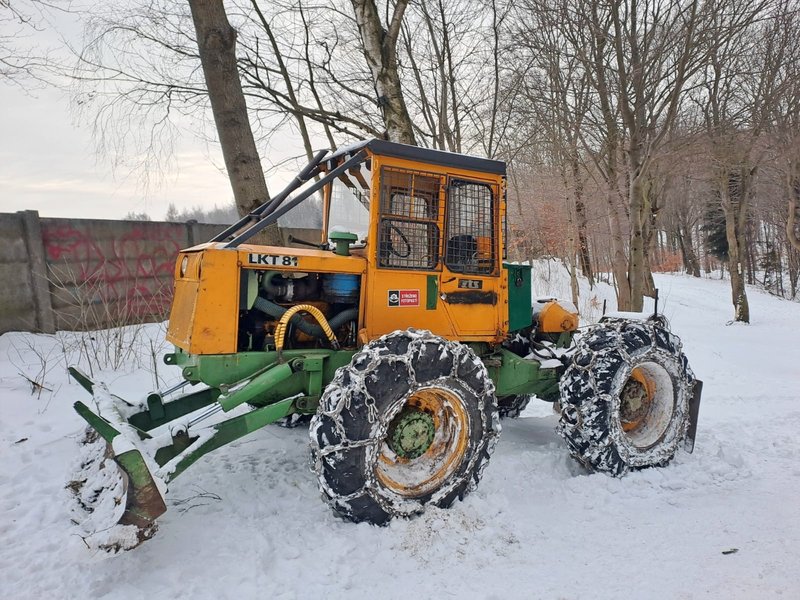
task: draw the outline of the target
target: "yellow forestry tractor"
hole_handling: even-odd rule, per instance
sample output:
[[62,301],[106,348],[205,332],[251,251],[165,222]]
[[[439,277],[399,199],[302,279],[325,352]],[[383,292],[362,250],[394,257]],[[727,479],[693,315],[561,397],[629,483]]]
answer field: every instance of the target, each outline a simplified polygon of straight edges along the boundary
[[[285,190],[207,243],[181,251],[176,260],[174,293],[167,338],[175,347],[163,360],[182,370],[182,384],[133,402],[115,396],[73,367],[70,373],[94,398],[88,405],[78,401],[74,407],[90,426],[82,468],[71,483],[84,523],[99,547],[113,551],[132,548],[154,534],[168,484],[203,455],[271,423],[295,424],[309,420],[311,461],[324,499],[343,518],[377,524],[423,511],[428,505],[447,507],[476,486],[498,438],[501,416],[516,417],[531,397],[555,404],[561,414],[558,429],[572,455],[588,469],[620,476],[633,469],[667,464],[682,445],[692,450],[701,388],[689,367],[678,340],[661,317],[608,318],[576,335],[579,319],[572,305],[554,300],[532,302],[530,266],[506,263],[506,165],[502,162],[371,139],[333,152],[320,151]],[[291,247],[252,245],[247,240],[299,204],[315,196],[321,197],[322,237],[295,241]],[[178,395],[188,385],[197,390]]]

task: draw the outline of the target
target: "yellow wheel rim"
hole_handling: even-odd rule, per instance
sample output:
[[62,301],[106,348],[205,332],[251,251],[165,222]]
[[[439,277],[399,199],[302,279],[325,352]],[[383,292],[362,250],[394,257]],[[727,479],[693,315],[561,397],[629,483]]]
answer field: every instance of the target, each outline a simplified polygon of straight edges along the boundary
[[675,410],[674,388],[666,369],[655,362],[647,362],[639,365],[633,369],[620,394],[619,420],[621,429],[632,444],[641,449],[650,447],[656,443],[665,435]]
[[[436,387],[430,387],[413,391],[390,425],[388,433],[381,446],[375,468],[376,477],[383,487],[403,497],[410,498],[422,497],[439,489],[462,463],[468,446],[470,426],[468,414],[461,398],[453,391]],[[432,435],[428,434],[427,427],[432,423]],[[400,433],[396,430],[400,427],[404,428]]]
[[637,367],[633,369],[630,377],[623,390],[623,403],[620,418],[623,431],[628,432],[636,429],[648,412],[654,396],[655,384],[646,374],[643,369]]

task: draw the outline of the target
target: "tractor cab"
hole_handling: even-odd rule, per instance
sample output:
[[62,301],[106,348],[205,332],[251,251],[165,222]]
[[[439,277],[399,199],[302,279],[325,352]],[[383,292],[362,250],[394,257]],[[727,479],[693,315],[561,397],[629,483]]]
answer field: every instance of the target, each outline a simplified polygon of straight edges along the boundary
[[[278,350],[275,333],[282,315],[294,306],[305,306],[286,330],[281,348],[331,347],[331,342],[314,311],[329,321],[340,348],[354,348],[396,329],[398,323],[426,329],[446,339],[500,344],[511,330],[530,326],[530,282],[526,267],[513,267],[510,293],[508,268],[503,268],[505,208],[505,163],[372,139],[314,159],[288,187],[272,201],[215,237],[211,242],[183,251],[177,260],[174,300],[167,339],[188,355],[202,355]],[[313,196],[321,196],[322,230],[317,240],[294,240],[292,248],[249,244],[253,236],[296,205]]]
[[340,150],[329,159],[327,169],[364,152],[364,160],[326,186],[323,234],[326,240],[347,230],[358,235],[365,248],[358,253],[367,260],[367,293],[364,298],[361,327],[364,339],[369,340],[395,330],[398,320],[429,330],[447,339],[502,342],[508,329],[507,273],[502,269],[505,209],[505,164],[501,162],[375,140]]

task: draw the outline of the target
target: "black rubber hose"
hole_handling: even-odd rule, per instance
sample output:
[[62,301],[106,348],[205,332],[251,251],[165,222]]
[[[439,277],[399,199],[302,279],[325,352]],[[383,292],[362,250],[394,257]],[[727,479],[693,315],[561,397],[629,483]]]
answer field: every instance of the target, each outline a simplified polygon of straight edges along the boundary
[[[288,309],[259,296],[255,301],[253,307],[260,311],[269,315],[276,319],[280,319]],[[308,335],[318,338],[328,339],[320,326],[306,321],[298,314],[290,319],[290,323]],[[330,327],[334,331],[349,321],[354,320],[358,318],[358,308],[351,308],[340,312],[329,320]]]
[[283,289],[279,286],[272,283],[272,279],[276,276],[280,274],[279,271],[267,271],[262,278],[261,287],[268,295],[272,295],[274,297],[280,296],[283,293],[285,293],[285,289]]

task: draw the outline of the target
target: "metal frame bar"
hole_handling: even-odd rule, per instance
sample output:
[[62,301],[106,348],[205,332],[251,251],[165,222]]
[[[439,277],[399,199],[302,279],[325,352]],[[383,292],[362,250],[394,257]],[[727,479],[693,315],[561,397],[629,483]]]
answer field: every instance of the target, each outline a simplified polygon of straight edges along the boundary
[[147,409],[127,417],[130,424],[144,431],[148,431],[214,403],[221,393],[218,388],[208,388],[188,394],[167,402],[151,402],[148,396]]
[[235,237],[224,246],[226,248],[235,248],[271,224],[275,222],[286,213],[349,169],[363,162],[366,158],[366,153],[362,151],[358,153],[348,160],[328,173],[328,174],[302,193],[287,203],[275,209],[268,215],[255,222],[244,231]]
[[[293,410],[295,398],[291,397],[279,402],[255,409],[241,415],[213,425],[214,434],[198,445],[193,442],[190,446],[181,452],[169,458],[156,473],[168,483],[173,480],[205,454],[217,449],[290,414]],[[172,463],[168,469],[163,468],[170,463]]]
[[316,175],[315,170],[323,159],[329,152],[328,150],[323,150],[318,152],[300,173],[278,194],[270,200],[266,201],[247,215],[211,239],[210,242],[221,242],[237,233],[244,227],[253,223],[257,223],[266,218],[294,191],[309,180]]

